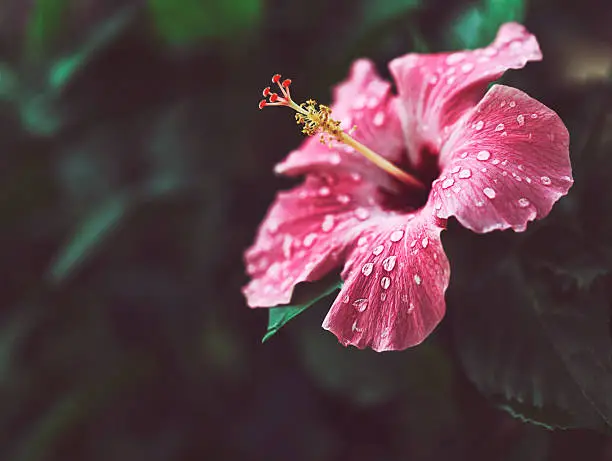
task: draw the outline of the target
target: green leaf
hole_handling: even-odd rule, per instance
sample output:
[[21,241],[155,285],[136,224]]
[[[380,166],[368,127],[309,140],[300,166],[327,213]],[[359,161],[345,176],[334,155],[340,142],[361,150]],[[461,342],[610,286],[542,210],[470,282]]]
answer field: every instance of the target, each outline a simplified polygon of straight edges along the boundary
[[25,45],[26,49],[26,55],[31,59],[38,58],[45,54],[53,44],[64,23],[63,18],[71,0],[37,0],[28,21],[27,28]]
[[518,22],[523,22],[525,15],[527,0],[483,0],[481,4],[476,6],[470,6],[456,19],[452,25],[449,39],[451,47],[472,49],[488,45],[494,39],[499,28],[503,23],[515,21]]
[[226,0],[222,1],[200,0],[184,0],[180,2],[173,0],[149,0],[149,6],[153,21],[158,32],[164,40],[172,44],[185,44],[199,39],[222,38],[230,37],[256,25],[260,19],[262,11],[262,0]]
[[385,24],[414,10],[419,8],[422,4],[422,0],[387,0],[383,2],[376,0],[365,0],[362,5],[362,15],[363,19],[359,27],[365,29],[372,29]]
[[102,244],[106,242],[111,233],[115,230],[130,208],[132,202],[127,194],[119,194],[105,200],[101,205],[83,219],[59,253],[49,269],[49,277],[53,283],[60,283],[82,264],[95,250],[99,250]]
[[336,291],[340,289],[342,285],[341,281],[334,280],[331,284],[324,281],[325,284],[323,289],[319,290],[317,295],[308,300],[291,305],[269,309],[269,315],[267,331],[262,340],[262,343],[266,341],[279,331],[285,324],[311,306]]
[[[538,235],[537,245],[565,249],[567,259],[548,251],[535,252],[536,245],[528,242],[521,252],[510,251],[496,261],[474,271],[466,268],[474,266],[474,262],[452,258],[454,263],[470,273],[450,289],[449,303],[458,354],[468,376],[482,392],[513,416],[551,428],[566,428],[577,427],[609,430],[612,426],[612,348],[609,332],[610,313],[607,289],[603,273],[584,272],[583,258],[577,262],[570,252],[585,253],[585,245],[575,236],[546,229],[544,238]],[[476,256],[476,246],[465,252]],[[556,255],[549,259],[544,255]]]

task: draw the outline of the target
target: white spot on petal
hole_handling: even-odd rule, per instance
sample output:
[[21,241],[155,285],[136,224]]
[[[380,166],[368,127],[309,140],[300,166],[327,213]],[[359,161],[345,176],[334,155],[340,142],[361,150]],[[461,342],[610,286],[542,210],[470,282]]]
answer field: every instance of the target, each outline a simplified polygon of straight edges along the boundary
[[491,155],[489,151],[487,150],[483,150],[479,152],[478,153],[476,157],[476,158],[481,161],[485,161],[489,159]]
[[489,198],[491,199],[495,198],[496,194],[496,192],[491,188],[487,187],[483,189],[483,193]]
[[396,242],[400,241],[403,237],[404,235],[404,231],[402,230],[396,230],[390,235],[390,239],[392,242]]

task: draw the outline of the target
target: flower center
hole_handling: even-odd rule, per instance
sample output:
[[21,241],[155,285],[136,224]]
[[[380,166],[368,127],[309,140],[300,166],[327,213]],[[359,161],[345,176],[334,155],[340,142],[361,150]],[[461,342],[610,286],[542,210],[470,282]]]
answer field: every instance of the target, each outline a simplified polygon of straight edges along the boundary
[[407,185],[421,189],[425,188],[422,182],[404,171],[351,136],[340,128],[340,121],[334,120],[331,116],[331,109],[327,106],[318,103],[314,100],[310,99],[299,105],[293,101],[290,94],[289,87],[291,83],[290,79],[281,80],[280,74],[275,74],[272,78],[272,82],[278,84],[282,97],[267,87],[263,90],[264,99],[259,102],[259,109],[269,106],[286,106],[291,108],[295,111],[296,124],[303,125],[302,133],[309,136],[319,135],[322,143],[330,145],[334,140],[350,146],[374,164]]

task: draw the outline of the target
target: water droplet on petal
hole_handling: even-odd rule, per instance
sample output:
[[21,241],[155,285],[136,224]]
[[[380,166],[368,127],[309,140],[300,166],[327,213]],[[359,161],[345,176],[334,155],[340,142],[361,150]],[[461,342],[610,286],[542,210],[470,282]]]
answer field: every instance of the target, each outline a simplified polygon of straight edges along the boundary
[[380,300],[384,302],[387,298],[387,294],[386,292],[382,292],[380,295]]
[[390,278],[385,276],[385,277],[382,278],[380,283],[382,288],[386,290],[387,289],[389,288],[391,282]]
[[317,237],[317,234],[313,233],[310,233],[304,238],[303,243],[304,247],[308,248],[312,246]]
[[331,191],[329,187],[323,186],[318,190],[318,194],[322,197],[325,197],[330,195]]
[[552,181],[551,180],[548,176],[542,176],[540,179],[542,183],[543,184],[549,186],[547,185],[551,185]]
[[463,152],[460,156],[460,158],[465,159],[467,157],[468,153],[469,152]]
[[426,248],[428,245],[429,241],[427,237],[426,237],[422,239],[421,244],[423,248]]
[[523,126],[525,123],[524,115],[520,114],[516,116],[517,123],[520,125],[518,126]]
[[493,161],[492,159],[492,164],[494,165],[498,165],[500,162],[500,160],[498,159],[494,159]]
[[446,60],[446,64],[449,65],[453,65],[461,61],[465,58],[465,53],[461,52],[457,52],[447,56]]
[[486,48],[483,50],[483,54],[490,57],[494,56],[497,54],[497,50],[496,48],[488,47],[490,48]]
[[373,269],[373,263],[370,262],[363,265],[362,270],[363,275],[368,276],[372,273]]
[[345,295],[342,300],[342,301],[344,304],[348,304],[350,300],[350,297],[347,295]]
[[520,164],[517,167],[519,171],[525,171],[525,169],[524,165]]
[[527,183],[531,184],[532,183],[532,179],[530,177],[526,177],[525,179]]
[[382,111],[380,111],[375,114],[375,115],[372,122],[374,125],[375,126],[379,127],[382,126],[385,121],[385,113]]
[[461,66],[461,70],[463,73],[467,73],[471,72],[474,68],[475,67],[473,63],[467,62],[469,63],[466,63]]
[[414,275],[414,280],[417,285],[420,285],[422,281],[420,276],[417,274]]
[[358,246],[362,246],[366,244],[367,244],[368,240],[367,237],[363,236],[358,239]]
[[382,262],[383,269],[389,272],[393,270],[395,266],[397,257],[395,256],[389,256]]
[[370,217],[370,213],[366,208],[360,207],[355,210],[355,215],[358,219],[363,221],[364,220],[368,219]]
[[454,179],[450,178],[444,180],[442,184],[442,188],[444,189],[448,189],[450,187],[454,184]]
[[496,126],[495,131],[498,132],[504,130],[505,126],[503,123],[500,123]]
[[397,242],[401,240],[402,239],[404,235],[404,231],[402,230],[397,230],[393,232],[392,232],[390,236],[390,240],[393,242]]
[[350,178],[355,182],[359,182],[362,180],[362,176],[360,173],[356,172],[352,172],[351,174],[350,172]]
[[321,228],[323,232],[328,232],[332,230],[334,226],[334,216],[332,215],[326,215],[322,223]]
[[487,187],[483,189],[483,193],[489,198],[491,199],[495,198],[496,194],[496,192],[491,188]]
[[514,101],[510,101],[509,106],[509,107],[514,108],[516,106],[516,102]]
[[521,198],[518,200],[518,204],[521,208],[525,208],[529,206],[530,205],[530,201],[526,198]]
[[358,312],[364,312],[366,309],[368,305],[368,300],[365,298],[360,298],[356,300],[352,303],[352,304]]
[[346,194],[339,194],[337,197],[337,201],[342,204],[348,204],[351,200],[350,196]]
[[374,248],[372,253],[376,256],[380,255],[383,251],[384,250],[384,246],[382,245],[378,245],[378,246]]
[[464,169],[460,171],[458,177],[464,179],[470,178],[471,176],[471,170],[469,169]]
[[451,173],[456,174],[454,173],[460,172],[458,171],[462,168],[461,167],[460,165],[456,165],[451,171]]
[[487,150],[483,150],[479,152],[478,153],[476,157],[476,158],[481,161],[485,161],[489,159],[491,155],[489,151]]
[[481,121],[479,121],[475,124],[474,128],[478,131],[482,130],[483,126],[484,128],[484,123],[481,119]]
[[414,311],[415,307],[416,306],[412,303],[410,303],[409,306],[408,313],[410,314]]
[[532,113],[531,116],[532,119],[536,119],[538,118],[538,114],[534,113]]

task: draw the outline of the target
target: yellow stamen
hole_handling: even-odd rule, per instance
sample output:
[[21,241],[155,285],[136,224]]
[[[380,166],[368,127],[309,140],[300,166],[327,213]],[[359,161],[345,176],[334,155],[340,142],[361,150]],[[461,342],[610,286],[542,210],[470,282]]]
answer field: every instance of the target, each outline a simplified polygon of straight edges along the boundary
[[[419,188],[424,188],[423,184],[418,180],[352,137],[340,128],[340,122],[331,117],[331,109],[327,106],[318,103],[314,100],[310,99],[299,105],[292,100],[289,90],[289,83],[284,85],[280,83],[280,76],[275,76],[272,81],[279,85],[283,97],[274,96],[268,101],[264,100],[260,101],[260,108],[270,105],[282,105],[292,108],[296,113],[295,117],[297,124],[303,125],[302,133],[309,136],[320,134],[322,143],[330,144],[333,139],[351,147],[377,166],[404,183]],[[264,91],[264,96],[270,93],[268,89]]]

